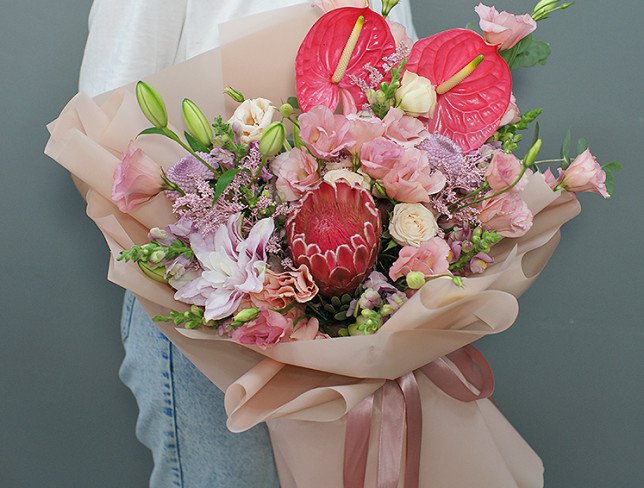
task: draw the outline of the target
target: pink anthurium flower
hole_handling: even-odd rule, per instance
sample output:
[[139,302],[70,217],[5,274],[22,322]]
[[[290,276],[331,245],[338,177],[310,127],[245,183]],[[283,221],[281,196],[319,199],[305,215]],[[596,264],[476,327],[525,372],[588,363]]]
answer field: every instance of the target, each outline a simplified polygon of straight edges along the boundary
[[[418,41],[413,46],[406,69],[430,80],[437,89],[437,103],[433,116],[427,122],[428,132],[437,132],[447,136],[455,142],[467,153],[480,147],[497,129],[509,106],[512,89],[512,81],[509,67],[497,51],[497,47],[489,45],[478,33],[464,29],[451,29]],[[441,86],[469,65],[481,55],[483,56],[471,73],[459,82],[442,93]]]
[[362,90],[351,81],[352,76],[367,80],[370,74],[364,67],[368,64],[376,68],[381,65],[384,58],[394,53],[396,49],[396,42],[386,21],[381,15],[368,8],[343,7],[332,10],[321,17],[310,30],[299,49],[296,60],[296,73],[297,95],[301,109],[305,112],[318,105],[323,105],[334,111],[342,100],[344,112],[349,112],[365,103],[366,97]]

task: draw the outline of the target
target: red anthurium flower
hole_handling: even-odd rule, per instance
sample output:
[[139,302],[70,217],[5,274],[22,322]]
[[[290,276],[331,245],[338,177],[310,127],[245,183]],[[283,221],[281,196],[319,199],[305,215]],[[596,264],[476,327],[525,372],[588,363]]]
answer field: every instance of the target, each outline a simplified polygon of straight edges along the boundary
[[361,79],[368,79],[369,75],[364,66],[368,64],[376,68],[381,67],[384,58],[395,52],[396,46],[395,40],[385,19],[379,14],[368,8],[345,7],[332,10],[320,18],[310,30],[299,49],[296,60],[297,97],[301,108],[305,112],[317,105],[324,105],[335,111],[341,99],[346,113],[349,104],[359,107],[366,102],[366,95],[350,80],[349,75],[353,75]]
[[294,262],[298,265],[306,265],[323,295],[331,297],[354,292],[374,266],[378,254],[380,237],[382,230],[381,218],[369,191],[342,181],[331,183],[324,181],[316,188],[305,195],[287,222],[286,227],[287,237]]
[[482,54],[483,59],[473,72],[443,94],[438,94],[436,108],[432,117],[427,123],[428,130],[446,135],[459,145],[466,153],[478,148],[497,130],[510,102],[512,82],[509,66],[497,52],[497,47],[487,44],[479,34],[465,29],[452,29],[434,35],[416,42],[412,49],[406,69],[429,79],[437,88]]

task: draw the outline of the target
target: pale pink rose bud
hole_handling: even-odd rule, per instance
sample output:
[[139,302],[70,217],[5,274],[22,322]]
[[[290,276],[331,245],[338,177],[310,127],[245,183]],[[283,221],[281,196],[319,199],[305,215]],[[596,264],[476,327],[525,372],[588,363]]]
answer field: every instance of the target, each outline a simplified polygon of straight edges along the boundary
[[122,212],[128,213],[157,194],[162,190],[161,167],[140,149],[130,144],[120,163],[115,169],[113,177],[112,198]]
[[501,236],[513,238],[520,237],[526,234],[531,227],[533,222],[533,216],[527,205],[520,197],[517,193],[508,192],[483,202],[478,217],[483,227],[487,230],[498,232]]
[[516,15],[503,11],[499,13],[494,7],[488,7],[481,3],[474,9],[480,18],[479,26],[483,32],[486,42],[493,45],[499,45],[499,50],[502,51],[510,49],[536,29],[537,25],[529,14],[520,15]]
[[[503,152],[496,152],[493,157],[485,173],[485,178],[491,189],[495,192],[501,191],[509,187],[517,180],[523,169],[523,165],[521,161],[512,154],[508,154]],[[510,191],[519,192],[523,190],[527,184],[527,179],[524,175],[521,179]]]
[[520,119],[520,111],[516,102],[516,98],[512,92],[510,100],[510,103],[507,110],[500,123],[500,126],[511,124],[516,124]]
[[610,197],[605,185],[606,174],[588,149],[577,156],[570,166],[563,172],[562,179],[559,186],[571,192],[592,192],[600,194],[605,198]]

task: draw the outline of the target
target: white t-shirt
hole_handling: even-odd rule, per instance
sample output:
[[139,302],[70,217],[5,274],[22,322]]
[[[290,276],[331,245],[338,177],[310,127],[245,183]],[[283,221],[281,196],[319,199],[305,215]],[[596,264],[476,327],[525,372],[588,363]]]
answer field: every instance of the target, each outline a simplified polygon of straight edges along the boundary
[[[310,0],[94,0],[89,19],[89,33],[81,69],[79,85],[81,90],[93,96],[131,82],[202,53],[219,45],[217,24],[236,18],[273,9],[301,3],[310,3]],[[389,18],[406,26],[410,37],[416,38],[411,19],[409,0],[403,0],[392,10]],[[378,12],[381,8],[381,0],[372,0],[372,7]]]

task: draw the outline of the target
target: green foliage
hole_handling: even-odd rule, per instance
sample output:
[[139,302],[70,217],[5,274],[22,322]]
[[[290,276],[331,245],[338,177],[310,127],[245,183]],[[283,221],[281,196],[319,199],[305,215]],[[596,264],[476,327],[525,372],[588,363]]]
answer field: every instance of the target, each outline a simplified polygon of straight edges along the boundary
[[288,96],[287,103],[290,104],[293,108],[297,109],[300,109],[299,101],[298,101],[297,97],[293,96],[289,97]]
[[204,145],[188,132],[184,130],[184,135],[191,149],[196,152],[209,153],[211,149]]
[[[502,142],[503,146],[503,150],[507,153],[511,153],[518,148],[518,144],[522,139],[522,134],[518,134],[518,131],[522,131],[527,129],[530,123],[534,122],[544,109],[541,108],[537,108],[521,115],[519,121],[514,124],[510,124],[500,127],[492,137],[492,140]],[[538,128],[534,131],[536,135],[535,140],[538,139]]]
[[148,263],[149,262],[158,263],[163,260],[172,260],[182,256],[189,260],[194,259],[194,254],[191,248],[187,247],[181,240],[176,240],[169,246],[163,246],[156,241],[152,241],[141,246],[134,246],[128,250],[122,251],[117,258],[118,261],[130,262],[129,261]]
[[240,168],[232,168],[227,170],[217,179],[214,190],[213,205],[214,206],[218,199],[224,192],[228,186],[233,180],[238,173],[243,170]]
[[535,21],[539,21],[547,19],[551,13],[560,10],[565,10],[571,6],[576,2],[568,2],[560,3],[559,4],[560,0],[540,0],[535,6],[531,15]]
[[157,322],[171,322],[175,324],[175,326],[182,326],[187,329],[195,329],[204,326],[213,327],[217,325],[217,321],[209,320],[209,321],[204,318],[204,309],[194,305],[188,311],[182,312],[171,310],[169,315],[165,316],[161,315],[153,317],[153,320]]
[[391,69],[391,82],[382,82],[378,90],[374,91],[370,91],[367,95],[370,105],[376,116],[380,118],[384,118],[391,107],[394,106],[395,100],[395,92],[400,87],[401,83],[402,72],[408,60],[404,58],[398,66]]
[[[457,261],[451,264],[449,268],[450,272],[463,272],[468,264],[475,255],[481,252],[489,253],[492,246],[500,241],[504,238],[495,231],[482,230],[480,227],[475,229],[471,240],[472,248],[469,252],[463,252]],[[462,283],[454,282],[458,286],[462,286]]]
[[511,49],[501,52],[501,56],[505,59],[511,69],[534,66],[538,64],[546,64],[547,60],[551,53],[551,49],[548,43],[537,40],[530,34],[523,39],[513,47]]
[[614,172],[621,171],[622,167],[621,163],[617,162],[612,162],[605,164],[602,168],[606,175],[605,185],[608,193],[612,196],[615,190],[615,179]]
[[235,143],[235,134],[230,124],[224,122],[221,116],[218,116],[214,121],[212,125],[214,130],[214,143],[219,147],[233,153],[238,160],[244,157],[247,153],[248,149],[246,145]]
[[140,132],[137,136],[137,137],[143,135],[150,135],[152,134],[157,135],[166,135],[163,129],[155,127],[151,127]]

